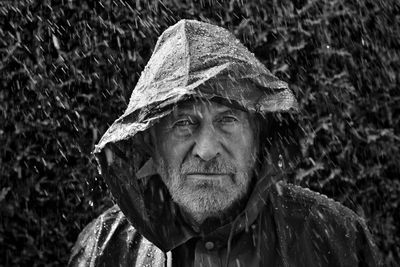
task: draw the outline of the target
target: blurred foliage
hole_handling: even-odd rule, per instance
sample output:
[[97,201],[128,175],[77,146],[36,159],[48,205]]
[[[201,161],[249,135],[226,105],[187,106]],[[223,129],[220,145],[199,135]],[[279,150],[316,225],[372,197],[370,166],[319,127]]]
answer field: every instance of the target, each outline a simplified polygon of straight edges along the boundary
[[396,267],[400,262],[400,169],[400,98],[399,87],[400,65],[400,6],[397,0],[359,0],[351,1],[341,0],[245,1],[189,0],[137,1],[109,0],[87,1],[67,0],[49,1],[16,0],[0,2],[0,143],[0,266],[62,266],[66,264],[70,250],[79,233],[86,224],[112,203],[110,195],[97,171],[91,152],[95,144],[106,129],[123,111],[140,74],[150,56],[158,36],[168,27],[182,18],[191,18],[218,24],[231,30],[275,74],[289,83],[300,101],[301,110],[301,124],[306,134],[302,144],[303,159],[296,168],[293,182],[326,194],[349,207],[365,218],[387,265]]

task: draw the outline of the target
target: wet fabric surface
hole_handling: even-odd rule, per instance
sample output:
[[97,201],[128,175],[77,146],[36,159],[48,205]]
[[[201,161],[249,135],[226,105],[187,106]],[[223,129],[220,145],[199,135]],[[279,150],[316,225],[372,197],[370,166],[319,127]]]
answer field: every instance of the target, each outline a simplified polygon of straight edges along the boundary
[[[255,222],[244,230],[234,236],[232,240],[228,266],[361,266],[379,266],[376,251],[364,222],[353,212],[348,209],[324,196],[296,186],[280,183],[270,186],[266,193],[265,204]],[[140,235],[129,222],[120,210],[118,206],[114,206],[86,227],[80,236],[71,256],[69,266],[167,266],[167,260],[166,251],[162,251]],[[219,243],[219,239],[208,236],[196,236],[172,250],[172,266],[225,266],[227,255],[227,243]]]

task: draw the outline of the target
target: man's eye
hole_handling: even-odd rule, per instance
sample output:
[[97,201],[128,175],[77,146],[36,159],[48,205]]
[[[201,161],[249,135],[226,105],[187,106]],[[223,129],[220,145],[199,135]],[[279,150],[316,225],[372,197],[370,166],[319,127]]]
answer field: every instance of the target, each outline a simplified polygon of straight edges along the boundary
[[225,116],[223,117],[219,120],[221,123],[228,124],[233,123],[238,121],[239,120],[232,116]]
[[192,120],[186,119],[181,119],[183,120],[179,120],[174,123],[174,126],[177,127],[182,127],[194,125],[194,122]]
[[180,119],[174,122],[173,125],[173,129],[176,135],[179,136],[187,136],[192,134],[196,127],[196,121],[189,118],[185,118],[187,119]]

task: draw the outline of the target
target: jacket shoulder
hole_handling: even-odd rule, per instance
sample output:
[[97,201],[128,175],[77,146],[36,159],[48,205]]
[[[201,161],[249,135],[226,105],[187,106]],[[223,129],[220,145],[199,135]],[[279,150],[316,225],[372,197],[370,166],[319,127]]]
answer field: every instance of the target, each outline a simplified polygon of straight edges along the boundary
[[314,212],[320,212],[319,216],[323,213],[331,217],[340,218],[341,220],[345,218],[352,221],[363,220],[356,213],[342,204],[330,198],[325,195],[300,186],[295,185],[281,182],[276,185],[276,190],[280,196],[280,200],[284,206],[288,206],[292,209],[301,209],[303,217],[305,211]]
[[338,234],[337,230],[340,229],[342,234],[347,235],[352,232],[363,232],[367,230],[365,220],[353,211],[342,204],[330,198],[323,194],[296,185],[284,183],[278,183],[277,185],[278,196],[276,201],[276,205],[281,207],[284,216],[295,223],[301,225],[304,223],[313,225],[313,227],[320,228],[325,232],[330,229]]
[[[130,223],[117,205],[115,205],[101,214],[84,228],[80,234],[73,248],[68,264],[68,266],[133,266],[138,259],[144,263],[149,260],[154,261],[154,260],[163,261],[162,256],[155,246],[138,233],[134,227]],[[151,258],[145,256],[150,254]]]
[[295,237],[304,241],[298,250],[310,255],[310,258],[314,257],[317,259],[314,252],[319,251],[320,255],[323,250],[326,254],[324,259],[331,263],[334,262],[336,266],[354,266],[358,264],[362,266],[380,266],[380,255],[373,241],[364,219],[359,216],[354,212],[340,203],[333,200],[324,195],[299,186],[285,183],[277,183],[274,198],[274,206],[279,209],[276,213],[277,221],[284,226],[280,228],[280,233],[284,236],[293,244],[293,238]]

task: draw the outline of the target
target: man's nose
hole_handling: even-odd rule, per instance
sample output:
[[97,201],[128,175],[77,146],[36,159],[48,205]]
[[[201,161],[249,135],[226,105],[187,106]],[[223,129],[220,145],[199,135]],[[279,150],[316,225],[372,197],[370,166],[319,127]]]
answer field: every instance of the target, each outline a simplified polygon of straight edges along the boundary
[[200,158],[205,161],[208,161],[219,156],[221,153],[221,149],[222,149],[218,134],[213,127],[209,126],[211,127],[202,127],[202,128],[196,137],[194,146],[192,151],[194,156]]

